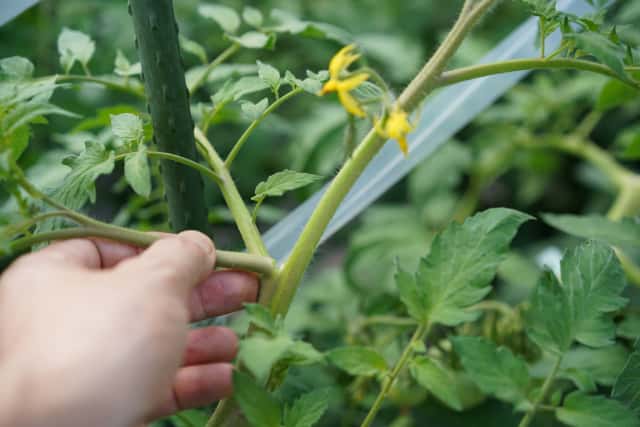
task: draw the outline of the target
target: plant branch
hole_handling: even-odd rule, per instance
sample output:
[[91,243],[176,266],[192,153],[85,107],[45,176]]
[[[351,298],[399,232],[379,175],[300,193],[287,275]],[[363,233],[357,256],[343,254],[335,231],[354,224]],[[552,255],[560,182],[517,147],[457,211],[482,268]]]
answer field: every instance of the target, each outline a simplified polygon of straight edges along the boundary
[[[469,80],[505,73],[538,69],[574,69],[591,72],[615,78],[628,85],[640,90],[640,83],[636,83],[629,80],[622,79],[619,75],[609,68],[601,64],[589,61],[566,58],[552,59],[532,58],[530,59],[516,59],[488,64],[484,64],[466,67],[445,72],[436,80],[435,85],[439,87],[447,86]],[[626,71],[632,71],[634,67],[627,67]]]
[[543,403],[549,391],[558,372],[562,362],[562,356],[559,356],[556,361],[549,376],[546,379],[539,394],[533,403],[532,407],[521,421],[517,427],[528,427],[531,423],[539,406]]
[[234,43],[217,56],[205,69],[202,74],[189,88],[189,93],[192,94],[196,92],[203,84],[205,84],[213,70],[223,63],[232,56],[240,49],[240,44]]
[[396,379],[407,363],[414,352],[414,348],[417,343],[422,340],[429,330],[429,325],[422,325],[416,329],[416,330],[410,341],[405,348],[400,358],[388,376],[384,379],[382,387],[374,403],[361,425],[361,427],[369,427],[374,420]]
[[222,194],[229,209],[236,222],[238,228],[245,244],[249,252],[265,256],[269,256],[267,250],[261,237],[260,233],[252,219],[252,217],[230,174],[223,161],[213,147],[211,143],[200,129],[195,128],[195,137],[203,150],[206,160],[211,168],[218,176],[220,180],[220,186]]
[[[220,178],[214,171],[204,166],[197,162],[179,155],[163,152],[148,150],[147,153],[149,157],[167,160],[182,164],[198,171],[203,175],[211,179],[220,185]],[[122,153],[115,156],[115,161],[125,160],[126,156],[134,153]]]
[[132,82],[129,78],[126,83],[122,83],[103,77],[96,77],[85,75],[56,75],[56,82],[67,83],[93,84],[100,85],[106,88],[130,94],[143,99],[145,98],[145,94],[143,86],[136,81],[136,85],[130,83]]
[[297,88],[292,90],[285,95],[277,99],[255,120],[251,124],[245,131],[234,145],[234,146],[224,162],[225,167],[230,170],[233,162],[238,154],[254,131],[264,120],[268,116],[290,99],[303,92],[302,88]]
[[[118,227],[111,226],[109,227],[77,227],[40,233],[15,240],[10,243],[11,251],[16,252],[22,251],[36,244],[57,240],[65,240],[77,238],[89,238],[94,237],[107,239],[130,244],[140,247],[147,247],[163,237]],[[216,266],[219,267],[246,270],[269,276],[274,273],[274,262],[271,258],[243,253],[216,250]]]

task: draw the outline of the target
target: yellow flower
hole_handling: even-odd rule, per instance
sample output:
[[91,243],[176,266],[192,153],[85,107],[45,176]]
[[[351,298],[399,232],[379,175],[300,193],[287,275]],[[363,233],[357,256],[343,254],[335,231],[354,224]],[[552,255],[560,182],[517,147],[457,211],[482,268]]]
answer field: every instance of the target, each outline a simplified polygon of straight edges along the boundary
[[352,53],[356,46],[352,44],[345,47],[338,52],[330,61],[329,70],[330,79],[325,84],[320,92],[320,96],[332,92],[337,92],[340,101],[346,110],[351,114],[360,117],[365,117],[366,115],[364,111],[350,92],[370,78],[369,74],[362,73],[341,80],[341,74],[348,69],[349,66],[359,59],[360,55]]
[[389,115],[383,127],[378,121],[376,124],[376,129],[378,133],[385,137],[396,140],[401,150],[405,156],[408,154],[408,145],[406,137],[414,129],[408,119],[408,114],[400,108],[395,108]]

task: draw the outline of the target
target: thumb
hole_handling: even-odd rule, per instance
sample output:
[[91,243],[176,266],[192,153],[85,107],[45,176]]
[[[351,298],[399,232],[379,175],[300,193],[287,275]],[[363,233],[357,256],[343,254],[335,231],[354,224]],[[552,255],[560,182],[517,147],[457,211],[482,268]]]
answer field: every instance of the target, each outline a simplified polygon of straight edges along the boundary
[[209,276],[215,264],[215,247],[210,238],[200,232],[192,231],[186,231],[176,235],[169,235],[158,240],[136,258],[132,258],[120,264],[117,268],[120,272],[150,286],[165,288],[169,292],[175,292],[179,297],[187,298],[196,286]]

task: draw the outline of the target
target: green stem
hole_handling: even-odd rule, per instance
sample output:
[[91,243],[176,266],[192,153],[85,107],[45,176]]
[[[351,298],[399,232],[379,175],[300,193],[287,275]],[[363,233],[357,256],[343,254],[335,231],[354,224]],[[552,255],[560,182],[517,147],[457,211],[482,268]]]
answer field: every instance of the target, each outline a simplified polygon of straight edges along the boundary
[[546,19],[545,18],[541,16],[539,19],[539,23],[540,43],[540,58],[543,59],[545,58],[546,39],[545,34],[544,28],[546,23]]
[[133,95],[139,98],[144,98],[145,96],[144,88],[140,84],[132,85],[130,80],[125,84],[120,83],[104,78],[82,75],[56,75],[56,82],[67,83],[75,83],[96,84],[111,89]]
[[240,49],[240,44],[234,43],[217,56],[206,68],[203,73],[189,88],[189,93],[192,94],[196,92],[203,84],[205,84],[213,70],[223,63],[232,56]]
[[220,188],[225,201],[235,220],[240,233],[248,251],[251,253],[268,256],[268,252],[261,237],[260,233],[252,219],[251,215],[230,174],[223,161],[214,148],[211,143],[200,129],[195,128],[195,136],[204,152],[205,158],[211,168],[218,176],[220,180]]
[[[440,87],[454,84],[469,80],[493,75],[518,71],[523,71],[537,69],[574,69],[592,72],[610,77],[615,78],[628,85],[640,89],[640,84],[623,79],[611,69],[603,65],[590,61],[571,59],[567,58],[553,59],[531,58],[533,59],[517,59],[500,62],[472,66],[461,68],[443,73],[436,81],[436,85]],[[633,67],[626,67],[627,71],[631,71]]]
[[227,157],[224,163],[225,167],[230,170],[233,162],[242,148],[256,128],[273,112],[290,99],[303,92],[302,88],[296,88],[276,100],[255,120],[251,124],[245,131],[238,140]]
[[428,325],[422,325],[416,329],[416,330],[410,341],[405,348],[400,358],[389,375],[383,382],[382,388],[379,393],[373,405],[370,409],[366,417],[360,427],[369,427],[374,420],[396,379],[407,363],[413,354],[416,343],[423,339],[426,334],[428,333],[429,327]]
[[402,109],[409,112],[415,110],[421,103],[439,84],[440,78],[451,57],[453,56],[473,27],[477,22],[497,0],[482,0],[476,4],[465,7],[465,13],[461,14],[459,18],[444,42],[402,94],[398,101],[398,106]]
[[[20,252],[36,244],[58,240],[65,240],[77,238],[88,238],[92,237],[103,238],[142,247],[147,247],[163,237],[113,226],[102,227],[79,227],[45,232],[15,240],[10,245],[12,252]],[[216,250],[216,267],[239,269],[250,271],[269,276],[274,273],[274,262],[271,258],[243,253]]]
[[539,406],[543,403],[549,391],[558,372],[562,362],[562,356],[559,356],[556,361],[549,376],[546,379],[539,394],[534,402],[532,407],[521,421],[517,427],[528,427],[531,423]]
[[[219,176],[212,170],[195,161],[175,154],[150,150],[146,152],[149,157],[167,160],[187,166],[196,170],[205,176],[211,179],[215,182],[219,184],[220,180]],[[124,160],[126,156],[134,153],[123,153],[116,155],[114,160],[117,161]]]

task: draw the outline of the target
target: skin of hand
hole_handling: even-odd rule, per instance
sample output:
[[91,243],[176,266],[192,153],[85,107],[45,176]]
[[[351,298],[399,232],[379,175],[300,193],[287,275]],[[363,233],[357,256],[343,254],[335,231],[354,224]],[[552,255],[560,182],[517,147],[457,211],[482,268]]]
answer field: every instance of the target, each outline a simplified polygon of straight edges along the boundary
[[232,394],[232,360],[237,352],[237,338],[230,329],[218,327],[190,330],[188,323],[238,310],[244,303],[256,300],[259,283],[253,274],[236,271],[212,271],[215,261],[215,249],[210,239],[201,233],[189,231],[160,239],[145,251],[125,245],[101,240],[78,239],[61,242],[20,258],[0,276],[0,425],[27,426],[97,426],[132,427],[181,410],[205,405]]

